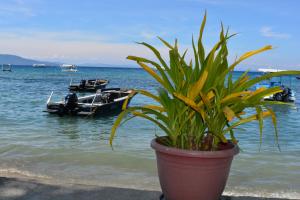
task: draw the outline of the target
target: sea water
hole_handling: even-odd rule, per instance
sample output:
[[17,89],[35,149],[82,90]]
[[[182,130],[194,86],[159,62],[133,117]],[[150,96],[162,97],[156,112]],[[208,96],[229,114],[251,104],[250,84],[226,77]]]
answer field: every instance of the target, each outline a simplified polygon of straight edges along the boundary
[[[64,183],[74,183],[156,190],[160,190],[156,169],[156,164],[154,152],[150,147],[150,142],[155,134],[164,134],[158,128],[149,122],[138,118],[128,122],[118,129],[113,151],[109,144],[109,135],[116,116],[100,117],[60,117],[44,112],[49,94],[53,91],[52,101],[63,99],[68,92],[68,85],[72,82],[78,82],[82,79],[89,79],[100,78],[110,80],[109,87],[116,87],[146,89],[154,92],[158,86],[155,82],[147,73],[140,69],[118,68],[106,68],[78,67],[79,71],[75,73],[62,72],[58,67],[34,68],[30,66],[13,66],[13,72],[0,72],[0,176],[21,176],[46,179]],[[226,194],[237,195],[276,197],[300,199],[300,114],[297,108],[298,102],[295,107],[280,106],[272,107],[277,115],[281,151],[278,150],[274,137],[274,131],[271,119],[265,120],[262,146],[260,146],[258,123],[250,123],[235,132],[242,149],[239,155],[235,157],[225,192]],[[138,94],[132,101],[130,105],[139,105],[153,102]],[[296,92],[296,98],[300,101],[300,81],[293,77],[291,81],[293,88]],[[235,76],[241,74],[236,71]]]

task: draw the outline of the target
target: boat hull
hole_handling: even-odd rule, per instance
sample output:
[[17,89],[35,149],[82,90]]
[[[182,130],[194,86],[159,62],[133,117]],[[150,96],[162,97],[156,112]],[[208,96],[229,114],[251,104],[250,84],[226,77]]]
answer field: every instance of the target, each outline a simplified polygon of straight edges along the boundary
[[[100,116],[115,115],[121,113],[124,102],[128,99],[128,105],[134,95],[131,94],[131,90],[124,92],[116,90],[110,90],[97,94],[85,96],[78,99],[75,93],[72,93],[66,96],[65,101],[57,102],[52,103],[48,102],[46,112],[57,115],[62,116],[68,115],[73,116]],[[75,94],[75,99],[66,98],[71,96]],[[114,94],[117,97],[113,97]],[[101,100],[95,100],[99,98]]]
[[70,116],[100,116],[115,115],[119,114],[122,110],[122,107],[125,100],[121,100],[123,101],[114,102],[106,104],[104,104],[100,106],[94,105],[92,106],[78,107],[78,109],[73,110],[69,110],[65,109],[63,104],[48,104],[46,112],[47,112],[51,114],[55,114],[61,116],[69,115]]

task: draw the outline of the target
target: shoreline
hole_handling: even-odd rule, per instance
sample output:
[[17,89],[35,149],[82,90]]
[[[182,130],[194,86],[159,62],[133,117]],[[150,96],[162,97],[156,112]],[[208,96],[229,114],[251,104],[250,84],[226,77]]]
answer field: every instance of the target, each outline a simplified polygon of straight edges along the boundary
[[[45,200],[49,199],[70,200],[87,200],[91,199],[106,200],[158,200],[161,194],[161,191],[155,190],[150,190],[138,189],[123,187],[104,186],[94,185],[88,185],[77,183],[62,183],[57,180],[49,179],[41,179],[25,177],[21,177],[16,175],[8,176],[4,176],[0,173],[0,200],[19,200],[23,199],[30,200],[41,199]],[[291,199],[283,198],[244,196],[223,195],[220,200],[293,200]]]

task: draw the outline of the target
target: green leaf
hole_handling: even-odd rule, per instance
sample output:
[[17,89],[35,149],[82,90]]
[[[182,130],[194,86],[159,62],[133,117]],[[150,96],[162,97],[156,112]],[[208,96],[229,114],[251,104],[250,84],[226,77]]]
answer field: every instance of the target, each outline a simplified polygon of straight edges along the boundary
[[204,15],[200,29],[199,37],[198,42],[198,52],[199,60],[201,64],[201,68],[204,64],[205,60],[205,52],[202,42],[202,38],[204,30],[204,29],[206,22],[206,17],[207,15],[205,11],[205,15]]
[[277,119],[275,114],[272,109],[271,109],[267,107],[265,108],[270,112],[272,119],[273,124],[274,126],[275,140],[277,144],[279,151],[280,149],[280,147],[278,138],[279,138],[278,134],[277,123]]

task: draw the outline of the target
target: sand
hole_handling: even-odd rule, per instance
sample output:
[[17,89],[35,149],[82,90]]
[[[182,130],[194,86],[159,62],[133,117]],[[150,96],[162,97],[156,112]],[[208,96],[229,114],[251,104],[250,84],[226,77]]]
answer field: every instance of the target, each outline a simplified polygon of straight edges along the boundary
[[[161,193],[160,191],[152,191],[132,189],[127,188],[105,187],[87,185],[75,184],[62,184],[50,182],[43,180],[32,179],[26,178],[4,177],[0,177],[0,200],[92,200],[96,199],[99,200],[159,200]],[[251,197],[237,197],[223,196],[220,200],[288,200],[286,199],[265,198]]]

